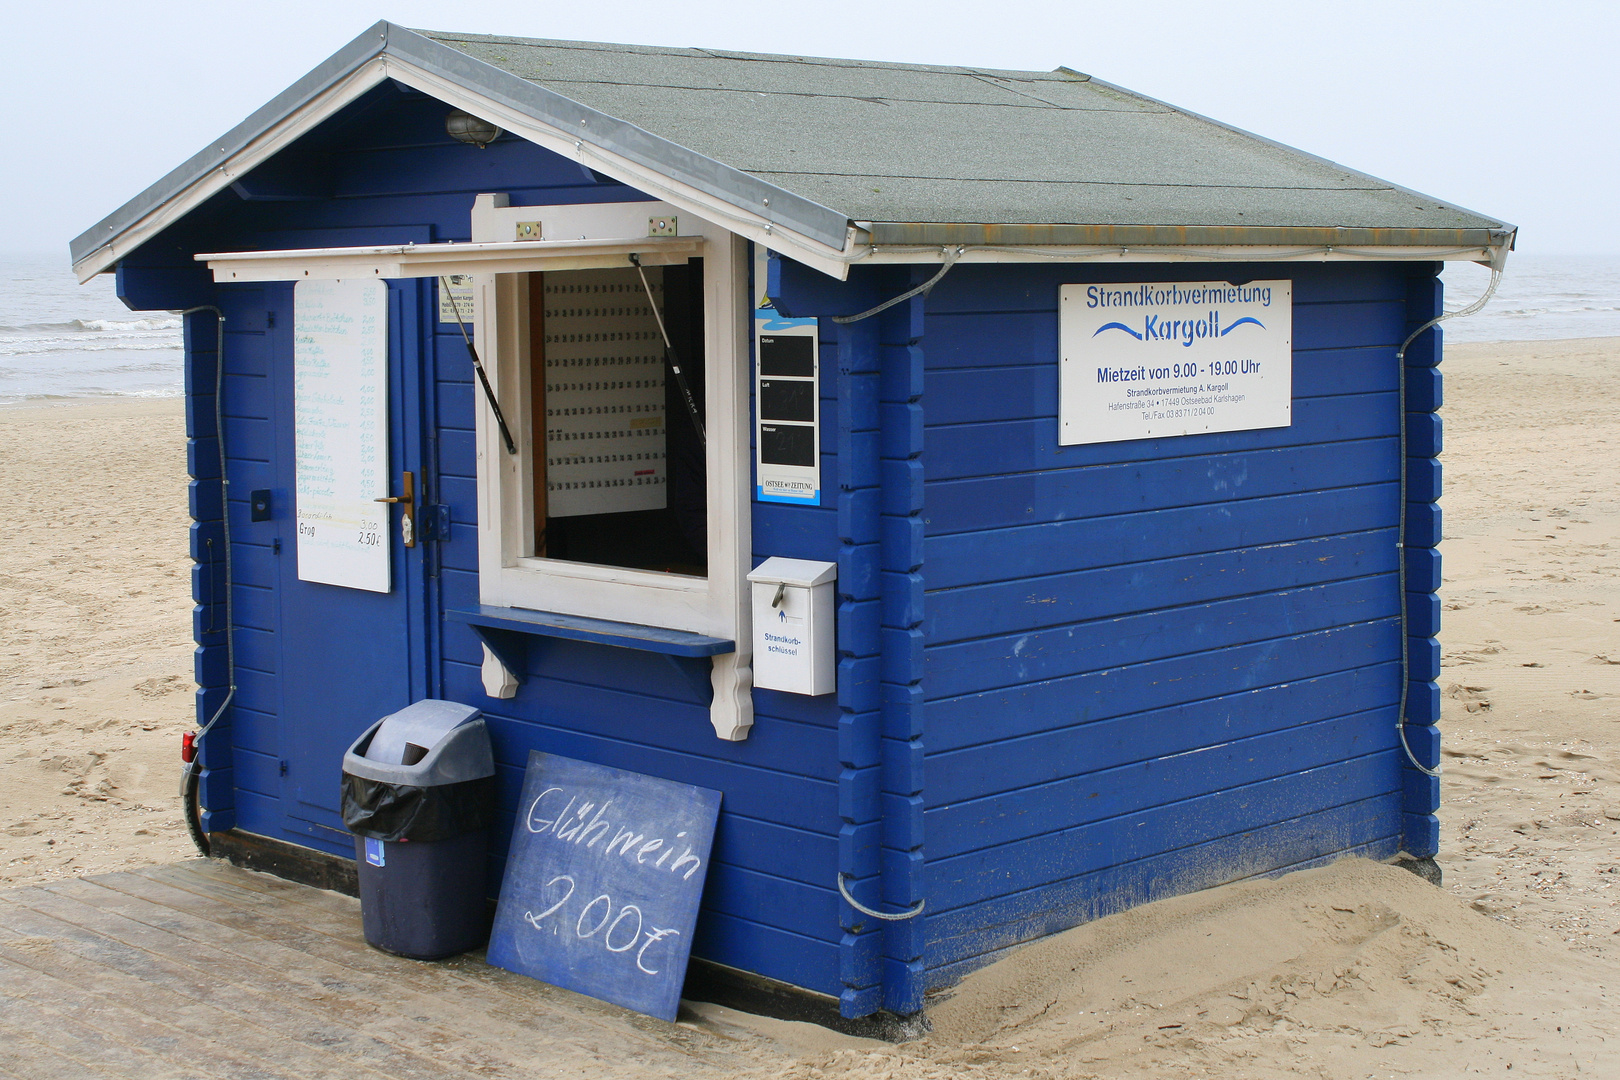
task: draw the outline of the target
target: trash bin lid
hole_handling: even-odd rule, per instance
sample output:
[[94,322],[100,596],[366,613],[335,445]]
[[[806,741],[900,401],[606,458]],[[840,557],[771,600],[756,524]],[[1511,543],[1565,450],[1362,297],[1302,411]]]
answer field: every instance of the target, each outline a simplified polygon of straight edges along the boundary
[[342,766],[345,773],[383,782],[422,787],[436,786],[494,775],[493,759],[487,729],[477,708],[459,703],[426,698],[375,722],[358,738],[345,755]]

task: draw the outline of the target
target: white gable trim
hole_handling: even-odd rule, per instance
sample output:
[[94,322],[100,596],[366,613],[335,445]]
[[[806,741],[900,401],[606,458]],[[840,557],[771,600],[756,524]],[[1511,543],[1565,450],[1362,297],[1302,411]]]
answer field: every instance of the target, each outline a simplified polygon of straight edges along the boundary
[[209,266],[216,282],[276,281],[281,280],[432,277],[450,275],[565,270],[628,265],[627,256],[633,253],[647,266],[683,263],[702,253],[702,237],[648,237],[642,238],[405,245],[341,248],[276,250],[196,254],[195,259]]
[[679,210],[720,224],[736,234],[843,280],[850,260],[865,254],[856,250],[856,231],[848,228],[842,250],[798,234],[762,216],[621,155],[592,144],[502,102],[386,52],[371,59],[318,92],[234,152],[221,147],[221,162],[124,229],[108,223],[109,239],[73,264],[80,283],[105,271],[233,183],[292,144],[388,77],[482,118],[533,143],[671,204]]
[[387,78],[387,63],[379,56],[344,76],[234,153],[223,153],[219,164],[130,226],[114,234],[107,242],[73,264],[80,284],[105,271],[271,157],[285,149],[327,119]]

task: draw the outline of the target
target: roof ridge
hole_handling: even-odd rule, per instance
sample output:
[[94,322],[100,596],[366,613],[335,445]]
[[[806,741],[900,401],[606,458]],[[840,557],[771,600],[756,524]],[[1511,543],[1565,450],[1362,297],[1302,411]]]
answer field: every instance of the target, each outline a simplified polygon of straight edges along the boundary
[[751,62],[776,62],[846,68],[934,72],[967,76],[987,76],[993,78],[1016,78],[1022,81],[1054,81],[1071,82],[1091,79],[1089,75],[1064,67],[1041,71],[957,65],[945,65],[786,53],[769,53],[699,47],[660,46],[567,39],[528,38],[512,35],[491,35],[466,32],[409,28],[414,32],[439,42],[462,41],[607,52],[628,51],[640,54],[704,57]]

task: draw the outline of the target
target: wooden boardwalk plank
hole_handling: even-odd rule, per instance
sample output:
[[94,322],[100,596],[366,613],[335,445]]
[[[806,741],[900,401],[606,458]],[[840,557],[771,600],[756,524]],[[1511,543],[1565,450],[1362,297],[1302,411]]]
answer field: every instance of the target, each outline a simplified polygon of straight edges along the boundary
[[225,1039],[228,1046],[241,1049],[286,1071],[274,1075],[326,1077],[357,1076],[387,1080],[388,1073],[360,1067],[353,1059],[333,1052],[344,1045],[342,1029],[317,1029],[316,1039],[307,1037],[308,1021],[295,1025],[269,1008],[255,1015],[229,1009],[203,985],[202,992],[187,992],[165,977],[163,966],[148,962],[141,951],[86,930],[14,906],[9,895],[0,895],[0,945],[9,959],[19,959],[11,944],[19,939],[29,942],[52,938],[59,947],[49,972],[67,987],[61,997],[89,1010],[109,1000],[209,1041]]
[[[0,999],[0,1043],[17,1052],[12,1064],[37,1069],[42,1052],[62,1058],[52,1065],[114,1080],[173,1080],[175,1073],[173,1062],[149,1050],[116,1023],[108,1023],[101,1009],[65,1010],[22,990],[34,981],[29,971],[6,958],[0,961],[0,981],[6,988]],[[186,1075],[202,1080],[226,1080],[226,1074],[206,1069],[187,1069]]]
[[194,860],[178,864],[0,891],[0,1080],[94,1077],[116,1080],[452,1080],[462,1077],[711,1077],[748,1072],[759,1064],[752,1039],[727,1037],[687,1024],[663,1023],[487,966],[478,953],[435,964],[389,956],[364,944],[356,900],[218,863]]
[[[169,1080],[184,1076],[207,1080],[293,1080],[294,1075],[277,1066],[273,1058],[253,1055],[209,1037],[195,1035],[170,1012],[159,1019],[101,994],[79,995],[73,982],[61,976],[64,967],[71,967],[73,959],[57,951],[43,956],[38,949],[23,949],[0,944],[0,987],[16,1001],[0,1002],[0,1023],[20,1028],[54,1046],[62,1046],[62,1035],[95,1045],[115,1038],[122,1052],[95,1065],[99,1075],[147,1077]],[[336,1061],[329,1076],[352,1075],[352,1070],[338,1070]],[[204,1019],[204,1030],[219,1026]],[[176,1060],[188,1062],[177,1073]]]
[[[294,912],[271,891],[261,893],[251,888],[238,888],[230,879],[208,880],[206,875],[169,877],[143,873],[100,877],[97,883],[176,906],[185,903],[193,910],[225,923],[283,941],[283,934],[305,932],[305,950],[363,972],[373,972],[386,976],[390,982],[428,995],[477,994],[479,1015],[490,1015],[492,1008],[527,1030],[537,1009],[565,1007],[576,1011],[576,1020],[592,1024],[618,1042],[626,1040],[625,1021],[631,1022],[659,1045],[668,1045],[670,1028],[664,1024],[579,995],[487,966],[480,951],[429,965],[393,957],[366,946],[360,932],[358,904],[348,900],[346,911],[334,912],[323,905],[314,911],[300,905]],[[168,887],[181,894],[191,893],[189,901],[163,895]]]
[[[10,898],[0,908],[0,920],[16,925],[25,918],[5,909],[13,905],[44,919],[92,933],[140,954],[128,970],[142,969],[145,978],[195,998],[208,1001],[240,1021],[258,1018],[290,1032],[295,1040],[314,1046],[341,1045],[380,1073],[404,1080],[436,1080],[441,1077],[481,1075],[477,1066],[429,1055],[392,1042],[390,1024],[401,1019],[381,1002],[354,993],[346,982],[311,986],[290,974],[199,943],[41,887]],[[477,1045],[466,1048],[476,1055]]]
[[[361,944],[357,949],[294,924],[237,909],[145,879],[109,875],[105,880],[64,882],[48,889],[139,922],[150,920],[152,910],[161,911],[161,928],[193,944],[199,964],[242,962],[244,978],[254,978],[255,971],[299,985],[305,998],[339,993],[347,1009],[343,1019],[396,1046],[426,1038],[452,1063],[477,1071],[521,1067],[535,1050],[570,1041],[573,1048],[596,1054],[625,1043],[625,1032],[605,1024],[593,1025],[586,1033],[594,1038],[565,1040],[533,1029],[534,1002],[505,998],[469,1002],[456,992],[459,983],[439,967],[391,958]],[[528,1044],[519,1056],[506,1049],[515,1037]],[[482,1037],[474,1044],[459,1037],[468,1029],[479,1029]],[[403,973],[413,976],[414,987],[397,977]]]
[[[29,1036],[26,1032],[0,1018],[0,1074],[24,1080],[121,1080],[127,1076],[71,1056]],[[170,1074],[178,1080],[187,1074]]]
[[[190,862],[95,878],[110,887],[138,891],[140,879],[166,885],[246,911],[266,925],[297,919],[298,927],[328,935],[330,943],[346,951],[340,961],[367,971],[379,971],[425,993],[471,995],[485,1012],[495,1008],[532,1032],[535,1014],[551,1008],[567,1009],[571,1028],[589,1024],[602,1030],[624,1053],[639,1034],[652,1051],[677,1047],[682,1054],[708,1060],[723,1068],[734,1068],[736,1047],[701,1031],[675,1026],[487,965],[480,951],[428,965],[388,956],[365,945],[360,931],[358,902],[351,898],[286,882],[270,875],[241,870],[222,863]],[[517,1012],[507,1013],[501,999],[506,999]]]

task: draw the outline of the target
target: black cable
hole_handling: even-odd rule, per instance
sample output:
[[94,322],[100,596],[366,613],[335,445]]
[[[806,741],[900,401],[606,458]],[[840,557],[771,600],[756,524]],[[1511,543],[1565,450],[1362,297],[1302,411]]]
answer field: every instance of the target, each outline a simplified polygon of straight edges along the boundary
[[183,774],[181,794],[182,793],[184,817],[188,832],[194,844],[204,857],[211,857],[211,844],[201,827],[200,816],[200,771],[196,767],[196,757],[192,762],[188,763]]
[[[193,757],[184,767],[180,787],[184,814],[189,834],[203,856],[211,855],[211,846],[202,828],[200,818],[202,809],[200,795],[201,757],[204,739],[226,711],[235,695],[233,581],[233,574],[228,503],[228,480],[223,418],[224,336],[226,319],[221,309],[212,305],[201,305],[181,311],[182,318],[201,311],[211,311],[216,315],[215,392],[214,398],[215,432],[219,455],[222,537],[225,560],[224,600],[225,608],[224,631],[225,635],[228,693],[215,712],[197,733],[193,742]],[[212,564],[209,577],[212,584]]]

